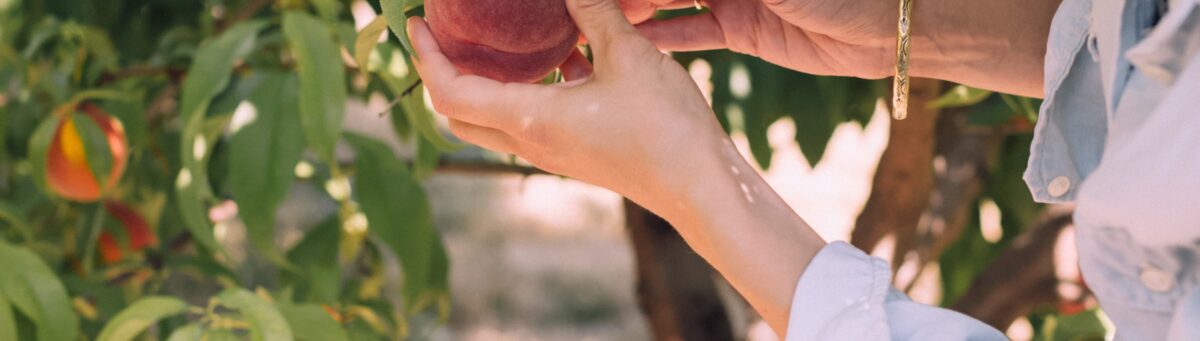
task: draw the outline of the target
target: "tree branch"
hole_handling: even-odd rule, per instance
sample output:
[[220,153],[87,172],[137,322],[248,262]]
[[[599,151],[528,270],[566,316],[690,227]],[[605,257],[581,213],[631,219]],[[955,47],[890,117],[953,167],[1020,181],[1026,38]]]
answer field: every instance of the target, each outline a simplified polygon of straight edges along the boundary
[[974,279],[971,286],[952,308],[986,323],[1000,330],[1005,330],[1014,321],[1038,305],[1057,302],[1059,298],[1057,292],[1057,280],[1054,261],[1054,248],[1063,229],[1072,224],[1073,206],[1057,205],[1046,210],[1039,223],[1023,233]]

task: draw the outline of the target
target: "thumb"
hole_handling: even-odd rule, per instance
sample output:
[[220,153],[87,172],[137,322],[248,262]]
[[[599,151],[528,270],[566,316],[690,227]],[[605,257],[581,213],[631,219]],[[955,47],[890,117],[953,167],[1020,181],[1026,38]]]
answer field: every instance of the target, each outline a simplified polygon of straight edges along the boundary
[[583,34],[587,38],[592,50],[601,55],[606,55],[610,46],[624,37],[636,36],[637,32],[626,18],[619,5],[618,0],[566,0],[568,10]]

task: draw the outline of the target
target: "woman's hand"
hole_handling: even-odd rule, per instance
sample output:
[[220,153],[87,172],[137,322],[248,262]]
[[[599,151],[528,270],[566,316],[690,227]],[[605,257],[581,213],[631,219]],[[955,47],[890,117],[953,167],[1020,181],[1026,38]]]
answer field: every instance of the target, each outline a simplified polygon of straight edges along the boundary
[[[727,48],[733,51],[757,56],[767,61],[805,73],[873,78],[890,76],[894,54],[896,15],[895,2],[882,0],[836,1],[820,0],[702,0],[711,11],[699,15],[646,22],[637,26],[642,33],[662,49],[672,51],[689,51]],[[646,0],[666,9],[694,5],[690,0]]]
[[518,155],[542,169],[612,189],[668,220],[696,252],[713,265],[781,335],[786,329],[791,299],[798,277],[825,242],[800,219],[738,153],[720,127],[698,87],[682,67],[651,44],[630,25],[616,0],[566,0],[571,14],[590,43],[595,69],[589,74],[586,59],[576,53],[561,68],[569,81],[551,85],[501,83],[481,77],[459,74],[440,51],[424,20],[413,18],[408,22],[411,39],[420,61],[415,65],[427,87],[436,110],[449,118],[452,132],[464,140],[492,150]]
[[594,58],[594,72],[589,72],[586,59],[580,54],[573,55],[562,68],[568,81],[554,85],[506,84],[478,76],[459,74],[442,53],[424,21],[415,17],[408,22],[412,41],[419,57],[417,68],[428,89],[435,109],[449,118],[451,131],[465,141],[493,150],[516,155],[547,171],[575,178],[614,190],[652,209],[672,199],[686,184],[679,175],[697,167],[727,139],[695,83],[680,65],[657,49],[627,22],[615,0],[570,0],[567,7],[589,41]]

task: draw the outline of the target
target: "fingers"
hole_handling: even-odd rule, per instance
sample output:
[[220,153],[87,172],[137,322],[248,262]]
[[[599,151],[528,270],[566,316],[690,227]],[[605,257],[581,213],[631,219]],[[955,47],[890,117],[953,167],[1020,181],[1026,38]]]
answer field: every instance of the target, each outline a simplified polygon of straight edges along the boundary
[[724,32],[715,17],[711,12],[696,15],[660,20],[651,20],[636,26],[637,30],[661,50],[672,51],[695,51],[721,49],[726,47]]
[[455,69],[449,60],[442,52],[423,18],[417,17],[410,17],[407,22],[410,40],[417,55],[422,78],[425,82],[438,84],[445,83],[460,76],[459,72]]
[[526,116],[535,115],[539,112],[534,104],[547,102],[550,97],[544,92],[549,91],[532,84],[503,83],[483,77],[460,74],[442,52],[424,20],[413,17],[407,22],[410,38],[419,60],[414,61],[414,66],[428,89],[436,110],[440,113],[452,119],[505,131],[519,128],[518,122]]
[[626,18],[619,5],[618,0],[567,0],[567,6],[570,13],[589,43],[595,53],[599,55],[608,55],[607,50],[621,37],[630,35],[636,32]]
[[502,153],[511,154],[517,154],[518,149],[516,141],[508,135],[499,130],[476,125],[462,121],[450,119],[449,124],[450,131],[461,140],[477,145],[483,148]]
[[563,63],[559,68],[565,81],[572,81],[585,78],[591,75],[593,70],[592,66],[582,52],[577,49],[572,52],[572,54]]

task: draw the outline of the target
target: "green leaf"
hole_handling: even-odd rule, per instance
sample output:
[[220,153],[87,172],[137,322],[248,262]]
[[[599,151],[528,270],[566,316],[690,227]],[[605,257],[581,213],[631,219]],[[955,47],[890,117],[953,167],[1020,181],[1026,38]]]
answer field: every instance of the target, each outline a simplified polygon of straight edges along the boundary
[[0,340],[18,340],[17,327],[11,304],[1,289],[0,291]]
[[387,22],[385,16],[376,16],[371,22],[360,31],[357,37],[354,50],[356,63],[358,64],[360,72],[365,75],[371,71],[368,68],[368,63],[371,52],[374,51],[378,43],[380,34],[387,28]]
[[113,158],[107,138],[104,133],[96,122],[86,115],[77,113],[72,115],[72,119],[75,129],[79,136],[83,144],[88,165],[98,185],[103,191],[107,182],[108,174],[111,170],[114,162]]
[[969,106],[979,103],[983,101],[994,93],[990,91],[960,85],[956,85],[937,99],[926,105],[931,109],[936,109]]
[[359,135],[347,134],[346,138],[356,150],[355,173],[353,191],[368,221],[369,233],[384,241],[399,257],[404,268],[404,290],[407,304],[413,304],[415,298],[428,288],[433,247],[429,242],[436,234],[432,221],[432,215],[423,189],[408,173],[406,165],[392,154],[391,150],[384,144]]
[[437,148],[432,143],[425,139],[418,137],[416,139],[417,149],[412,168],[413,177],[418,181],[422,181],[432,174],[434,170],[438,167],[439,158],[441,154]]
[[173,331],[166,340],[169,341],[200,341],[205,332],[204,327],[198,322],[191,322]]
[[853,89],[848,78],[830,77],[817,77],[805,75],[800,75],[801,79],[789,83],[797,94],[791,98],[798,102],[788,106],[793,112],[792,118],[796,127],[795,139],[810,166],[815,168],[823,157],[829,142],[838,124],[842,122],[845,115],[852,105],[851,98]]
[[329,25],[305,13],[292,11],[284,14],[283,31],[291,46],[291,50],[296,60],[297,70],[300,76],[300,103],[299,114],[308,145],[313,148],[322,160],[329,161],[333,159],[334,147],[341,133],[344,107],[347,95],[343,66]]
[[992,96],[981,102],[970,107],[967,119],[968,123],[974,125],[996,125],[1005,123],[1017,113],[1004,101],[1001,95]]
[[757,59],[746,60],[745,70],[749,73],[751,88],[750,96],[745,99],[743,118],[744,123],[743,130],[747,138],[752,155],[762,169],[769,169],[772,160],[773,150],[768,138],[768,129],[771,123],[780,117],[784,111],[784,96],[783,77],[791,72]]
[[138,300],[123,310],[110,320],[100,332],[96,341],[109,341],[132,340],[159,320],[185,312],[188,307],[187,303],[177,298],[165,296],[149,296]]
[[295,288],[297,297],[301,300],[309,302],[332,303],[337,302],[340,290],[341,271],[338,262],[338,250],[341,229],[335,217],[324,222],[307,232],[303,240],[289,251],[288,258],[301,271],[284,274],[284,279]]
[[278,73],[266,73],[247,101],[242,103],[236,113],[229,142],[228,182],[252,243],[265,258],[281,266],[288,266],[287,261],[275,243],[275,212],[278,205],[286,196],[294,178],[294,170],[301,157],[304,143],[299,120],[296,115],[298,87],[295,75]]
[[49,150],[61,121],[58,116],[52,115],[47,115],[38,126],[30,139],[29,148],[29,156],[33,166],[33,175],[37,184],[45,193],[55,193],[49,190],[48,184],[46,179],[48,154]]
[[11,302],[13,306],[36,325],[38,340],[60,341],[72,341],[77,338],[78,322],[65,289],[54,272],[33,252],[26,248],[12,245],[0,239],[0,258],[5,262],[5,271],[0,271],[0,289]]
[[338,323],[321,306],[314,304],[307,304],[299,305],[283,302],[278,302],[277,307],[292,328],[298,340],[325,341],[336,341],[349,339],[345,332]]
[[310,2],[320,16],[324,19],[330,21],[335,21],[337,18],[339,10],[339,0],[310,0]]
[[293,339],[293,334],[286,321],[274,305],[244,289],[237,288],[224,291],[217,298],[219,302],[227,307],[239,310],[250,325],[251,341],[285,341]]
[[405,92],[408,88],[404,86],[400,80],[387,73],[377,73],[395,96],[401,96],[399,105],[406,116],[406,121],[412,124],[419,134],[440,151],[451,152],[463,148],[463,144],[452,142],[445,138],[438,130],[432,112],[428,110],[424,102],[424,91],[421,85],[413,86],[406,96]]
[[182,88],[180,111],[181,118],[184,123],[180,146],[180,160],[183,166],[175,181],[178,206],[187,228],[198,242],[213,253],[223,253],[214,236],[205,211],[205,201],[213,197],[208,182],[206,164],[210,153],[196,155],[196,151],[208,151],[214,142],[204,138],[205,114],[212,98],[220,93],[229,83],[234,62],[249,53],[254,46],[257,33],[267,24],[263,21],[246,21],[233,26],[210,43],[201,47],[197,52]]
[[130,149],[134,150],[138,150],[143,148],[147,142],[149,132],[145,120],[145,109],[142,101],[107,101],[101,107],[107,112],[118,119],[121,123],[124,129]]
[[32,239],[32,230],[30,225],[25,218],[25,214],[18,208],[0,200],[0,221],[6,221],[10,227],[18,232],[26,240]]
[[393,33],[398,39],[409,56],[416,56],[415,52],[409,39],[407,31],[407,17],[405,13],[408,0],[379,0],[382,11],[382,16],[386,18],[388,26]]
[[256,20],[239,23],[227,30],[210,43],[200,47],[192,64],[189,68],[182,89],[180,112],[185,118],[203,114],[211,99],[218,94],[225,88],[229,81],[234,62],[247,54],[253,49],[257,33],[268,23]]
[[[850,78],[802,76],[809,79],[807,85],[815,87],[814,92],[800,91],[800,94],[818,94],[816,95],[797,95],[803,97],[806,102],[793,107],[792,119],[796,124],[796,141],[800,146],[800,150],[811,167],[816,167],[823,157],[833,133],[841,122],[852,105],[850,91],[854,90],[850,85]],[[805,89],[803,85],[799,89]]]

